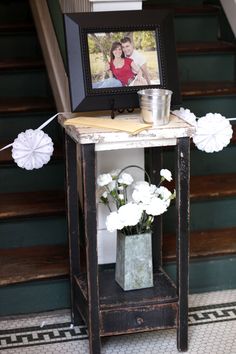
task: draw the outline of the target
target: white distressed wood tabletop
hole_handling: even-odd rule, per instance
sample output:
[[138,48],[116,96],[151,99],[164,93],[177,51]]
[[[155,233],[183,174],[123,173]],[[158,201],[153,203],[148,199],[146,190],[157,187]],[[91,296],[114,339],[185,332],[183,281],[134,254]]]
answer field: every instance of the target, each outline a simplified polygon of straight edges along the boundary
[[[166,125],[150,128],[141,132],[136,135],[132,135],[126,132],[120,131],[114,131],[102,128],[86,127],[77,127],[70,125],[64,126],[65,119],[72,118],[65,115],[60,115],[58,119],[59,122],[73,140],[81,144],[95,144],[95,151],[104,151],[124,149],[135,148],[139,148],[161,146],[167,146],[176,145],[178,138],[185,137],[191,137],[195,131],[195,127],[189,124],[177,116],[171,114],[169,123]],[[138,110],[128,114],[121,113],[116,115],[115,119],[118,120],[127,119],[138,122],[142,121],[140,113]],[[86,117],[108,118],[111,116],[106,112],[83,112],[76,114],[76,117]]]

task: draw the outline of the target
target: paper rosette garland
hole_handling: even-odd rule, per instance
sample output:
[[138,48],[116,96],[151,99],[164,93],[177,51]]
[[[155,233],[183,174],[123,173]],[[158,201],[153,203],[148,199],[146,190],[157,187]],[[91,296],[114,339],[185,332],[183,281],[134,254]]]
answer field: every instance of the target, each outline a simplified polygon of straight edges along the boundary
[[232,137],[233,131],[232,127],[229,121],[231,119],[227,119],[219,113],[209,113],[202,117],[197,120],[195,114],[191,113],[189,109],[180,108],[180,110],[173,111],[173,113],[187,122],[192,125],[196,126],[196,131],[192,138],[193,138],[193,141],[199,150],[209,153],[217,152],[220,151],[229,144]]
[[54,151],[52,139],[48,135],[41,130],[45,127],[60,114],[66,114],[71,112],[60,112],[52,116],[39,127],[35,130],[31,129],[26,130],[25,132],[21,132],[14,141],[13,143],[7,145],[0,149],[2,151],[12,146],[12,156],[17,165],[22,168],[29,170],[38,169],[49,162]]
[[13,143],[12,156],[14,160],[18,166],[27,170],[38,169],[42,167],[43,165],[48,163],[50,159],[53,152],[53,143],[50,137],[45,133],[41,130],[35,130],[29,129],[24,132],[20,133]]
[[179,117],[188,123],[194,126],[196,126],[196,118],[195,114],[190,111],[189,109],[185,109],[182,107],[178,110],[174,110],[172,113],[177,116]]
[[196,132],[193,137],[193,141],[200,151],[201,150],[210,153],[221,151],[225,147],[229,144],[233,134],[233,130],[231,125],[227,119],[220,114],[214,113],[216,114],[208,113],[207,115],[198,119],[196,128]]
[[[194,142],[198,149],[208,153],[217,152],[221,150],[228,145],[232,137],[233,131],[232,127],[229,121],[232,120],[236,120],[236,118],[227,119],[220,114],[216,113],[209,113],[197,120],[195,115],[188,109],[180,108],[180,110],[173,111],[172,113],[184,120],[188,123],[196,127],[196,132],[192,137]],[[53,152],[53,143],[50,137],[41,130],[60,114],[67,114],[71,112],[60,112],[51,117],[36,130],[29,129],[24,132],[20,133],[14,142],[0,149],[1,151],[10,147],[13,146],[12,151],[12,157],[18,166],[27,170],[38,169],[49,162]]]

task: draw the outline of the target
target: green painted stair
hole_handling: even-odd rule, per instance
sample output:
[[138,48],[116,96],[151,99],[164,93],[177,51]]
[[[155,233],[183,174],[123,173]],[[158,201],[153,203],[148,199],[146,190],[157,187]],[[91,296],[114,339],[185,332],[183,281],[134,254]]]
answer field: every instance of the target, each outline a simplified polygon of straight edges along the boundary
[[[51,161],[43,168],[39,170],[28,171],[18,168],[12,158],[10,149],[5,150],[0,153],[0,316],[5,315],[60,308],[69,306],[68,275],[68,259],[66,229],[64,181],[64,168],[62,142],[62,132],[56,120],[43,130],[53,139],[55,149]],[[0,148],[12,142],[20,132],[38,127],[46,120],[55,113],[55,106],[39,44],[28,1],[24,0],[2,0],[0,6]]]
[[[68,280],[68,266],[64,191],[64,172],[61,130],[55,121],[44,130],[54,139],[56,148],[52,161],[40,171],[27,172],[16,167],[8,150],[0,155],[0,198],[2,202],[0,208],[0,315],[49,310],[68,307],[70,303]],[[231,288],[236,286],[234,270],[236,263],[236,227],[234,213],[236,205],[236,165],[231,162],[235,160],[236,146],[236,133],[231,145],[218,154],[207,154],[191,148],[191,187],[190,292]],[[200,0],[183,1],[175,0],[169,1],[149,0],[144,3],[144,7],[172,7],[175,12],[175,23],[180,75],[183,101],[182,105],[200,116],[210,112],[219,112],[229,117],[236,117],[235,98],[236,94],[235,75],[235,44],[227,42],[219,34],[219,6],[212,6]],[[21,132],[30,128],[36,128],[56,111],[47,79],[37,37],[31,17],[29,6],[26,0],[13,0],[0,2],[0,44],[5,49],[0,55],[0,76],[4,81],[5,90],[0,92],[0,147],[10,142]],[[172,226],[174,222],[174,214],[171,210],[165,217],[163,255],[167,270],[174,276],[175,272],[175,238]],[[164,154],[164,163],[169,169],[173,167],[173,153],[167,149]],[[34,78],[37,87],[33,87],[30,78]],[[53,3],[49,7],[53,13]],[[221,27],[221,35],[225,31]]]
[[[190,291],[201,291],[232,288],[236,288],[236,280],[234,273],[236,262],[236,224],[235,217],[236,197],[235,193],[236,177],[235,156],[235,132],[232,142],[229,146],[219,153],[207,154],[194,148],[191,149],[191,227],[190,250]],[[204,116],[207,112],[220,113],[228,118],[236,117],[236,96],[235,67],[236,49],[235,40],[229,43],[228,38],[232,39],[232,35],[224,36],[230,32],[226,21],[222,24],[222,9],[218,1],[177,1],[148,0],[143,7],[156,8],[171,8],[175,15],[176,43],[182,95],[182,107],[188,108],[198,116]],[[173,227],[175,218],[174,209],[164,217],[164,258],[167,270],[175,277],[175,239]],[[164,152],[164,164],[174,169],[173,153],[169,150]]]

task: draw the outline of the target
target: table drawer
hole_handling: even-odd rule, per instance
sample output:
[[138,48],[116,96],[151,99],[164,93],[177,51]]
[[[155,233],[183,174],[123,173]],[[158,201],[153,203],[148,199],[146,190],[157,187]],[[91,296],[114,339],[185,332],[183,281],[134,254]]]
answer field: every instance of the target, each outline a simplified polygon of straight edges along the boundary
[[100,336],[130,333],[157,329],[170,328],[175,328],[178,309],[178,303],[171,303],[173,304],[151,305],[143,307],[132,307],[124,309],[115,309],[105,310],[101,311],[100,317],[101,323]]

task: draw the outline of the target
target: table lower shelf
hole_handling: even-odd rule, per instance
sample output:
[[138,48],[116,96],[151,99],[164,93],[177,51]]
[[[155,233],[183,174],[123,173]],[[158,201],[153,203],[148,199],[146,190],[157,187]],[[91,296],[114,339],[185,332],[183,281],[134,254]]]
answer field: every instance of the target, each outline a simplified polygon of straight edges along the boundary
[[[176,322],[178,310],[178,298],[175,285],[165,272],[161,270],[154,273],[154,286],[151,288],[129,291],[124,291],[115,281],[115,274],[114,269],[99,270],[99,284],[100,304],[99,308],[100,316],[100,335],[105,336],[145,331],[164,328],[172,328],[176,327]],[[75,277],[76,289],[76,300],[77,307],[87,323],[88,317],[88,298],[86,274]]]

